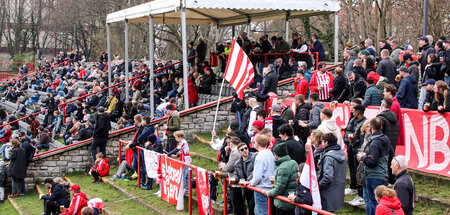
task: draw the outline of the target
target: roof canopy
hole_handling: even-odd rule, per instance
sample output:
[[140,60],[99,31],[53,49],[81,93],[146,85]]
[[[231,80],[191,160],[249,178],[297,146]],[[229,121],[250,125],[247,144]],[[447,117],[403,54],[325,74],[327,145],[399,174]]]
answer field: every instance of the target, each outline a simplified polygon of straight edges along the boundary
[[108,14],[106,20],[107,23],[113,23],[128,20],[129,22],[144,23],[148,23],[148,16],[152,15],[155,24],[181,24],[180,11],[183,1],[186,9],[186,22],[190,25],[216,25],[220,27],[243,24],[254,22],[290,18],[288,19],[319,15],[332,13],[340,10],[339,2],[336,0],[155,0],[143,4]]

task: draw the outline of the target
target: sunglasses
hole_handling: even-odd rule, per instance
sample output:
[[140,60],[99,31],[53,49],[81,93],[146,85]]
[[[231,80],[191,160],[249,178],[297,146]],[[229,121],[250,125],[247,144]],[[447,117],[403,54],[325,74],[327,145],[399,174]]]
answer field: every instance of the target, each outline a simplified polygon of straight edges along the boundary
[[242,148],[238,151],[240,151],[243,152],[248,150],[248,148],[246,147]]

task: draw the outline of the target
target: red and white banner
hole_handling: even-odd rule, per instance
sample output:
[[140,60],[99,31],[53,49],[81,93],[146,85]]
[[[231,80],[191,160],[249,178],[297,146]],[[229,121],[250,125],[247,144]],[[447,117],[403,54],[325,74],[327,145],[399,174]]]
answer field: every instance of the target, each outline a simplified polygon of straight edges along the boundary
[[213,213],[211,205],[211,201],[209,195],[208,171],[202,168],[198,167],[196,169],[196,181],[197,187],[196,185],[198,203],[199,215],[212,215]]
[[[299,180],[302,185],[310,190],[313,202],[312,206],[319,209],[322,209],[321,200],[319,189],[316,172],[315,167],[314,158],[312,150],[310,149],[304,166]],[[318,214],[315,212],[313,212],[313,214]]]
[[[408,168],[430,173],[437,174],[450,177],[450,141],[449,137],[450,113],[445,113],[441,114],[436,111],[431,111],[425,112],[420,110],[408,109],[401,109],[404,120],[405,142],[405,146],[397,145],[396,151],[396,155],[405,155],[408,161]],[[337,104],[333,111],[333,118],[335,118],[337,126],[347,125],[351,114],[349,105]],[[370,106],[366,108],[365,115],[368,119],[374,118],[379,112],[379,107]],[[271,103],[276,103],[276,97],[270,97],[265,107],[271,107]],[[292,99],[286,99],[287,105],[291,106],[295,112],[296,109]],[[331,108],[329,103],[324,103],[325,107]]]
[[159,153],[149,150],[144,150],[144,155],[145,165],[148,179],[149,178],[157,178],[158,174],[159,164]]
[[184,192],[182,182],[183,165],[180,163],[166,156],[161,156],[160,162],[161,172],[161,199],[172,204],[177,206],[177,210],[184,210],[183,203],[183,198]]

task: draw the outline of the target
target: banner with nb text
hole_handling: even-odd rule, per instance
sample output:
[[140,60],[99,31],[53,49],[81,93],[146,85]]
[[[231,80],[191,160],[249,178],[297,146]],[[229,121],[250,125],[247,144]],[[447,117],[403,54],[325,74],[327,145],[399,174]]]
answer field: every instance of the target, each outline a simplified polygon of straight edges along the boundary
[[[396,155],[405,155],[408,161],[408,168],[421,171],[450,177],[450,142],[449,137],[450,113],[440,113],[436,111],[431,111],[425,112],[421,110],[407,109],[402,109],[404,125],[405,146],[397,145],[396,151]],[[333,117],[336,121],[337,126],[347,125],[351,115],[350,105],[337,104],[335,107],[331,107],[330,103],[323,103],[325,106],[333,109]],[[375,118],[380,111],[379,107],[370,106],[366,108],[365,115],[367,119]],[[270,97],[265,106],[270,107],[276,103],[276,97]],[[295,112],[296,109],[293,99],[286,99],[287,105],[291,107]]]

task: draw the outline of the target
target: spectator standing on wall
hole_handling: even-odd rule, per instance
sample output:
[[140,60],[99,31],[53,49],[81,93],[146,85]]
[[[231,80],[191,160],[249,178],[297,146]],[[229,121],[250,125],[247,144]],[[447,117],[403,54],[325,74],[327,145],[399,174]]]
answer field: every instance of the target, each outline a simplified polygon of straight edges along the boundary
[[93,134],[93,141],[91,145],[91,151],[93,159],[96,160],[97,148],[98,146],[100,150],[100,151],[106,158],[106,146],[109,134],[109,130],[111,129],[110,118],[108,113],[105,113],[105,108],[103,107],[99,107],[98,110],[98,114],[96,118],[96,121]]

